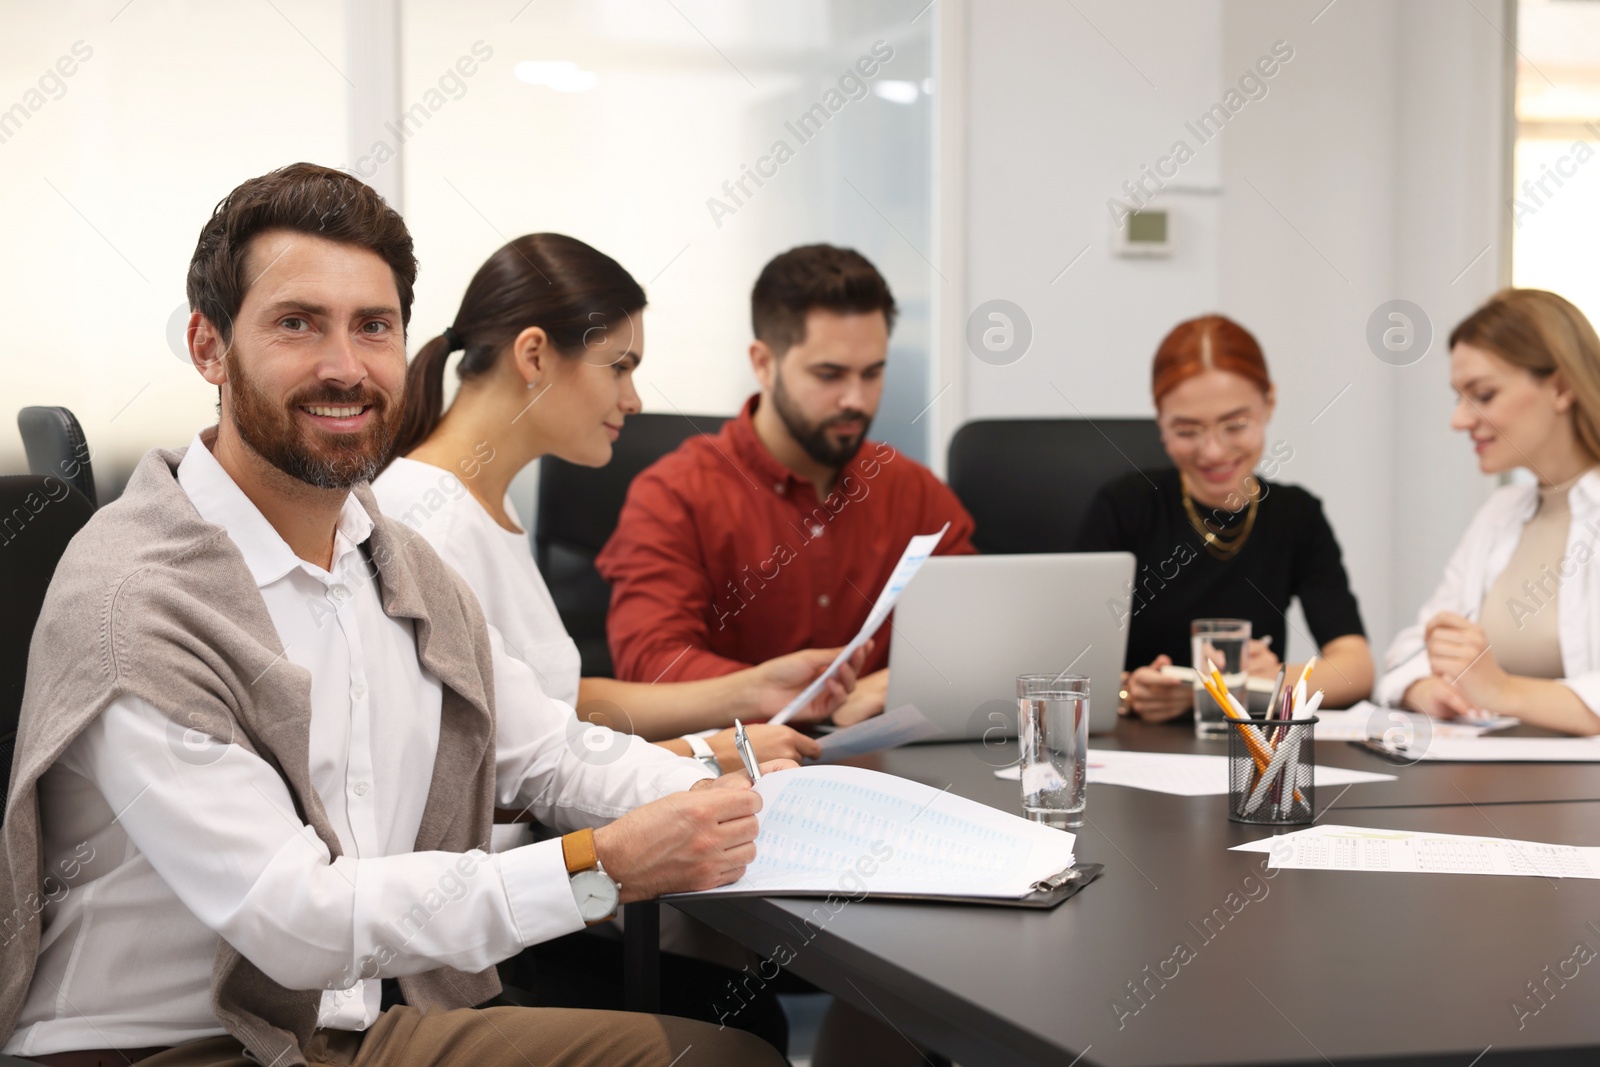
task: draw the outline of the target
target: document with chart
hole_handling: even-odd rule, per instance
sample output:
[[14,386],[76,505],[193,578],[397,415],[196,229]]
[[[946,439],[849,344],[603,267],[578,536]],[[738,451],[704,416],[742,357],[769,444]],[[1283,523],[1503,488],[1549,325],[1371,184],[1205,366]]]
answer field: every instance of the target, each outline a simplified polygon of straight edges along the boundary
[[816,766],[764,775],[754,788],[763,796],[756,858],[738,882],[700,894],[837,895],[861,900],[877,893],[937,897],[1025,898],[1037,883],[1073,866],[1073,835],[904,778],[854,767]]
[[911,539],[857,634],[840,652],[828,667],[785,707],[770,720],[774,724],[784,724],[815,698],[842,663],[871,638],[891,613],[896,602],[917,572],[931,555],[950,526],[948,522],[935,533],[915,536]]
[[1355,870],[1406,873],[1441,873],[1600,879],[1600,848],[1503,839],[1338,826],[1324,826],[1237,846],[1234,850],[1270,853],[1269,867],[1281,869]]

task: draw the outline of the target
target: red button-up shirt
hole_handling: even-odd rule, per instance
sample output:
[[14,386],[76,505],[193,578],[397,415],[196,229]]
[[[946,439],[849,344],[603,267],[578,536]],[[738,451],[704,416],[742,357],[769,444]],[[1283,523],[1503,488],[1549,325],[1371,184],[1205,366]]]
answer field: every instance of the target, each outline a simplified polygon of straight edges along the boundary
[[[778,462],[758,439],[751,422],[759,395],[716,434],[695,437],[642,472],[631,485],[614,534],[595,562],[600,573],[613,585],[607,632],[618,679],[678,681],[718,676],[803,648],[842,646],[858,632],[910,538],[950,525],[935,554],[972,553],[973,521],[951,490],[927,469],[884,443],[868,441],[842,472],[833,494],[820,501],[813,485]],[[887,666],[891,622],[881,626],[863,674]]]

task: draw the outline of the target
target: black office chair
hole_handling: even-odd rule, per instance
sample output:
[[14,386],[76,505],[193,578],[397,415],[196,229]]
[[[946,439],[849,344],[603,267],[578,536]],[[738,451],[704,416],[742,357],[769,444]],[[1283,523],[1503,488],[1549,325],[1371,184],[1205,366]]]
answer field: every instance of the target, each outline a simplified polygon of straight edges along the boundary
[[66,481],[81,493],[94,508],[98,506],[91,464],[91,453],[80,424],[71,411],[64,407],[33,406],[20,409],[17,419],[31,473],[40,476],[53,476]]
[[601,468],[580,467],[548,455],[541,460],[533,541],[535,558],[565,626],[579,648],[584,677],[612,677],[613,669],[606,633],[610,587],[594,568],[594,560],[614,530],[629,486],[638,473],[689,438],[702,433],[716,433],[727,419],[723,416],[648,413],[630,417],[613,449],[612,462]]
[[965,423],[952,438],[948,454],[948,483],[973,517],[977,527],[972,541],[981,552],[1003,554],[1069,551],[1097,492],[1109,482],[1130,471],[1171,467],[1153,419],[1045,419],[983,420]]
[[5,610],[0,612],[0,787],[0,797],[8,797],[13,754],[25,679],[29,645],[45,594],[58,562],[69,541],[91,517],[95,509],[84,496],[61,479],[29,475],[0,477],[0,590],[4,590]]

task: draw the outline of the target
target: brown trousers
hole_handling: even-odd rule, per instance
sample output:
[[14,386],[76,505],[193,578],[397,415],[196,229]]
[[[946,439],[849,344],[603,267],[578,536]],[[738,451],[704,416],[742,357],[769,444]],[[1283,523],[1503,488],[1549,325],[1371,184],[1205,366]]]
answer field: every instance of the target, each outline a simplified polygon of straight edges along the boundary
[[[405,1005],[387,1009],[365,1034],[320,1029],[303,1052],[312,1067],[680,1067],[780,1067],[785,1062],[769,1044],[743,1031],[669,1016],[574,1009],[499,1007],[425,1013]],[[139,1067],[260,1067],[244,1057],[240,1043],[231,1037],[217,1037],[188,1043],[139,1061]]]

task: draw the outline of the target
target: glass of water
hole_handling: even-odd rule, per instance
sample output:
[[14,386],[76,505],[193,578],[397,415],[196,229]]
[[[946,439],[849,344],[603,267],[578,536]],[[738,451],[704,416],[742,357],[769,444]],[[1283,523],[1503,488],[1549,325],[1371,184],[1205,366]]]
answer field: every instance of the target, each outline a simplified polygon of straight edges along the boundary
[[1022,800],[1025,817],[1042,824],[1065,829],[1076,829],[1082,824],[1086,802],[1086,756],[1090,693],[1088,677],[1062,674],[1018,675],[1017,683]]
[[[1199,675],[1209,676],[1212,666],[1220,673],[1229,692],[1243,708],[1248,708],[1247,677],[1246,665],[1251,634],[1251,622],[1239,619],[1196,619],[1191,622],[1191,663]],[[1197,678],[1194,685],[1195,737],[1221,739],[1228,736],[1227,715]]]

